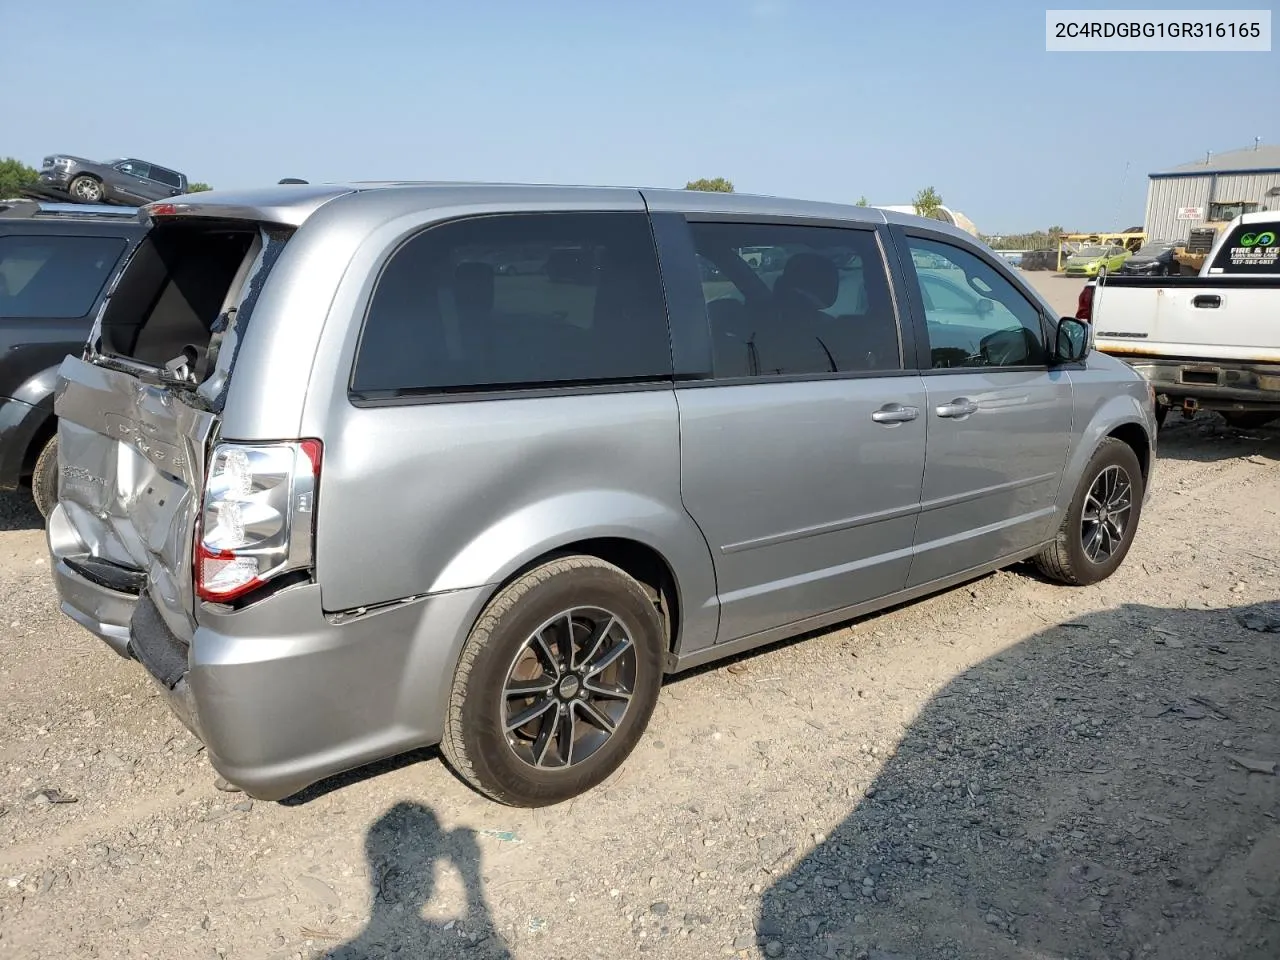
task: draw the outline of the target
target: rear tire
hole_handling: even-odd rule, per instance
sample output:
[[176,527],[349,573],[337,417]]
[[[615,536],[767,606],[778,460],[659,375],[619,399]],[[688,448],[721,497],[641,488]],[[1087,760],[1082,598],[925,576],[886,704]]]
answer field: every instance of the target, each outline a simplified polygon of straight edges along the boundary
[[1127,444],[1109,436],[1102,441],[1085,470],[1055,540],[1036,557],[1036,565],[1045,576],[1067,585],[1090,585],[1106,579],[1120,566],[1132,543],[1139,523],[1144,493],[1144,482],[1137,456]]
[[34,466],[32,478],[32,495],[36,506],[42,517],[47,519],[57,501],[58,487],[58,440],[55,434],[43,447]]
[[[639,583],[616,566],[591,556],[570,556],[543,563],[506,586],[488,604],[463,647],[455,673],[441,749],[452,768],[469,784],[494,800],[514,806],[535,807],[562,802],[595,787],[616,770],[631,753],[650,720],[661,687],[665,632],[653,602]],[[511,724],[523,716],[529,719],[517,728]]]

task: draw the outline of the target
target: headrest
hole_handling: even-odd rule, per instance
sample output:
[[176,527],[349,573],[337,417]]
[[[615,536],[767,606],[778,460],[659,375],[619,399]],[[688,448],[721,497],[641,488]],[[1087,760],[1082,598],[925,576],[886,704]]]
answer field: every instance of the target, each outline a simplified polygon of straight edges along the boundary
[[833,261],[819,254],[806,252],[796,254],[789,258],[775,285],[775,293],[800,293],[819,309],[826,309],[836,302],[839,289],[839,269]]

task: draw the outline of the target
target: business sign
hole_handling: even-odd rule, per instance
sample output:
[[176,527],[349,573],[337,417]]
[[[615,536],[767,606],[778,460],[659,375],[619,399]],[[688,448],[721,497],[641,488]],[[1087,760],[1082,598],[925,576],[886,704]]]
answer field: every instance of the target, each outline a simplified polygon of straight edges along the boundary
[[1280,240],[1275,229],[1269,226],[1254,226],[1243,224],[1237,226],[1221,249],[1209,272],[1213,273],[1270,274],[1280,272]]
[[1204,220],[1204,208],[1199,206],[1190,206],[1188,207],[1181,207],[1177,209],[1176,219],[1181,221],[1194,220]]

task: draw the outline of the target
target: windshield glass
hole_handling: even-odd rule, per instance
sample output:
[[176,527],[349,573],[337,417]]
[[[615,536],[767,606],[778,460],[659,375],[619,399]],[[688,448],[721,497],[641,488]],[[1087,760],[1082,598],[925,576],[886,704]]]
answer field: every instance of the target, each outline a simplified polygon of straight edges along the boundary
[[1093,258],[1101,257],[1107,255],[1107,250],[1100,246],[1088,246],[1080,249],[1075,255],[1080,257]]
[[1173,248],[1174,243],[1165,241],[1158,241],[1146,244],[1139,249],[1135,255],[1141,257],[1156,257],[1165,252]]

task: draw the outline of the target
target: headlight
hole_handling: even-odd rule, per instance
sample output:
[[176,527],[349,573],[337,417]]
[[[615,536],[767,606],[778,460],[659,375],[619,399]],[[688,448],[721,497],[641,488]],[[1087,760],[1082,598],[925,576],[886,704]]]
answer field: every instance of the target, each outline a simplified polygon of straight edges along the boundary
[[66,168],[72,166],[72,161],[67,158],[58,157],[53,160],[54,166]]

